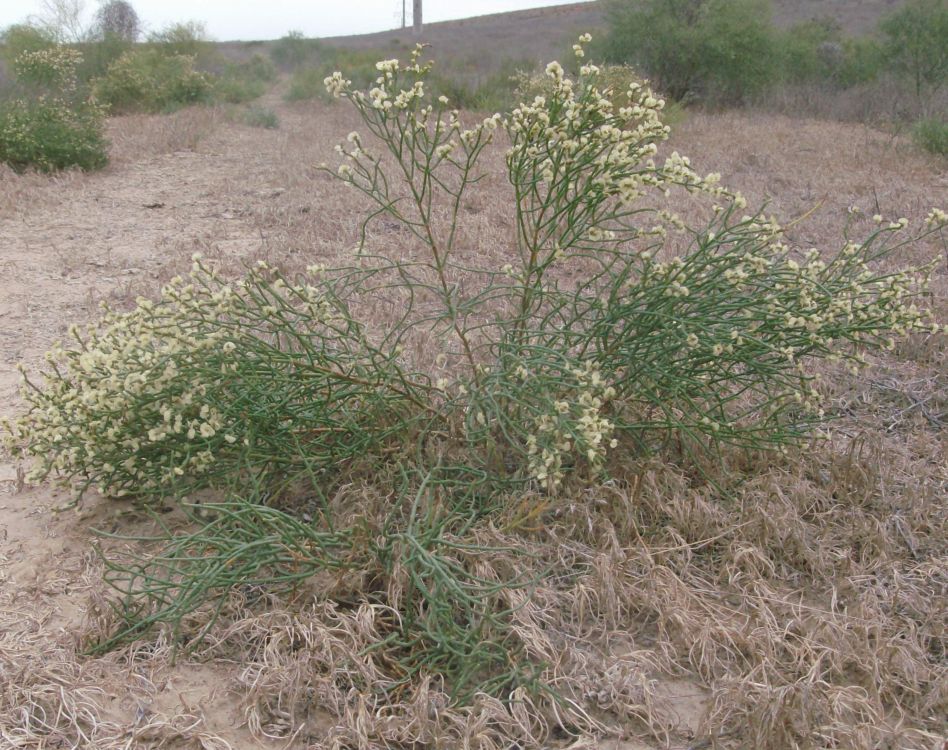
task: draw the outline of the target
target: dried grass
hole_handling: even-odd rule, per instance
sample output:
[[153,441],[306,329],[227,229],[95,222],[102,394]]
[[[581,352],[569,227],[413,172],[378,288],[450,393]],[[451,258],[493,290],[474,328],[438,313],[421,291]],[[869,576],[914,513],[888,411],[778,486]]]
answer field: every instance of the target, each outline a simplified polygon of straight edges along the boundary
[[[477,544],[513,551],[477,559],[478,576],[499,581],[524,564],[545,575],[532,591],[508,590],[503,604],[514,610],[513,634],[523,654],[544,667],[540,676],[557,694],[516,689],[503,702],[483,695],[467,706],[452,706],[446,686],[429,676],[394,689],[393,656],[379,647],[398,618],[399,580],[324,580],[289,603],[237,597],[200,652],[201,659],[223,659],[239,665],[240,701],[247,726],[257,736],[293,740],[294,746],[312,748],[347,747],[548,747],[558,739],[591,748],[604,737],[648,737],[664,746],[705,739],[716,747],[941,747],[948,699],[948,671],[944,663],[944,622],[948,620],[948,567],[942,544],[948,525],[945,464],[930,460],[931,436],[917,437],[896,454],[879,433],[793,456],[768,469],[744,464],[745,481],[734,470],[725,494],[671,466],[659,462],[625,467],[624,479],[558,499],[522,497],[500,517],[472,532]],[[385,498],[363,487],[336,500],[365,512]],[[683,679],[697,697],[682,717],[682,700],[666,686]]]
[[111,163],[116,166],[134,163],[150,156],[194,150],[198,144],[213,132],[224,118],[222,111],[216,108],[195,106],[166,115],[131,115],[111,118],[109,122],[108,135],[111,145],[109,153]]
[[[177,708],[153,711],[162,675],[167,672],[171,649],[158,643],[97,659],[85,659],[78,646],[78,634],[52,625],[50,616],[37,616],[37,603],[8,588],[0,600],[0,746],[7,748],[94,748],[98,750],[126,750],[130,748],[193,748],[197,750],[233,750],[233,746],[207,729],[200,711]],[[76,577],[88,582],[101,576],[89,557]]]

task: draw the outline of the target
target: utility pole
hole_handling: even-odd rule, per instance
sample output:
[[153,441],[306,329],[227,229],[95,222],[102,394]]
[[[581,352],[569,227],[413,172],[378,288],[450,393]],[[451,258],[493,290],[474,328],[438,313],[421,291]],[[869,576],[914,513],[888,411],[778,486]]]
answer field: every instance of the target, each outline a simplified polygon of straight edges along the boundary
[[415,35],[420,35],[422,32],[422,0],[413,0],[413,26]]
[[405,30],[407,23],[406,11],[407,5],[407,0],[402,0],[401,28]]

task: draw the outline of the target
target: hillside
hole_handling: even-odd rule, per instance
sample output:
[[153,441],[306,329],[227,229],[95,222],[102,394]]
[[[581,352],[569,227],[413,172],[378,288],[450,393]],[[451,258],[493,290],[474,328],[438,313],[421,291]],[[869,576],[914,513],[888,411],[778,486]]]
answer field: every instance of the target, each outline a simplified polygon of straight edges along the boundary
[[[597,0],[507,13],[490,14],[460,20],[426,24],[423,37],[437,51],[446,51],[452,56],[476,58],[491,56],[545,60],[562,53],[564,44],[580,33],[602,28],[605,23],[603,3]],[[833,18],[845,32],[855,35],[870,32],[881,18],[899,6],[901,0],[773,0],[774,20],[778,26],[784,27],[815,18]],[[330,38],[325,41],[359,49],[399,46],[411,40],[411,29],[396,29],[380,33]]]

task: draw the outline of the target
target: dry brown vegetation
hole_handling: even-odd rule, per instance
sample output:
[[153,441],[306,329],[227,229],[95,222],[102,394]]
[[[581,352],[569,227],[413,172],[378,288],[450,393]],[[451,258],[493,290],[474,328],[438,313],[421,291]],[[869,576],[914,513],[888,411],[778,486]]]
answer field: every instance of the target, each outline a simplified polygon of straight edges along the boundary
[[[516,560],[501,553],[475,561],[482,578],[503,577],[517,564],[545,574],[536,588],[503,593],[515,611],[514,636],[561,697],[515,693],[506,703],[485,696],[464,707],[451,706],[434,676],[384,699],[377,690],[387,667],[363,651],[385,633],[391,613],[363,597],[368,580],[326,576],[287,600],[256,590],[236,591],[207,640],[193,653],[175,652],[164,633],[95,659],[80,651],[112,624],[96,559],[88,553],[91,528],[145,534],[151,526],[126,503],[92,498],[77,512],[50,513],[69,497],[48,487],[24,487],[12,462],[0,464],[0,747],[199,748],[549,747],[942,748],[947,739],[948,671],[944,655],[948,609],[948,439],[948,366],[943,337],[915,335],[859,376],[827,368],[823,387],[840,417],[833,440],[784,457],[732,453],[711,470],[674,455],[613,467],[614,482],[557,498],[525,495],[475,533],[484,546],[519,550]],[[17,411],[15,362],[34,365],[71,322],[91,320],[101,299],[124,306],[187,266],[194,251],[227,269],[261,258],[290,269],[347,258],[360,230],[356,200],[315,168],[356,123],[346,108],[316,104],[288,108],[272,98],[283,126],[277,132],[243,127],[207,110],[112,120],[113,164],[99,174],[49,177],[0,173],[0,415]],[[917,222],[948,196],[945,172],[901,140],[861,126],[740,113],[690,116],[673,137],[673,147],[690,155],[701,171],[718,171],[754,205],[766,200],[785,221],[808,215],[789,232],[795,246],[835,247],[847,226],[858,237],[876,212]],[[470,194],[463,252],[502,266],[510,245],[510,211],[488,180]],[[934,277],[932,303],[948,320],[948,247],[929,242],[898,263],[945,255]],[[333,501],[370,516],[386,502],[379,484],[353,480]],[[372,225],[368,244],[395,255],[412,252],[406,234],[384,221]],[[499,158],[492,164],[494,187],[503,181]]]

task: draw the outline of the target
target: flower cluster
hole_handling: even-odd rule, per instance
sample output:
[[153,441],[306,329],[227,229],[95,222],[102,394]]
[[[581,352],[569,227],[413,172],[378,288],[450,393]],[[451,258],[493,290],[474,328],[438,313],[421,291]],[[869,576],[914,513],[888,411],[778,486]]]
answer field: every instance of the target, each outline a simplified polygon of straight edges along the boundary
[[96,80],[93,87],[94,95],[114,113],[141,112],[160,112],[205,100],[210,96],[213,85],[211,76],[196,69],[194,57],[186,55],[168,55],[158,50],[141,49],[128,51],[112,63],[104,76]]
[[73,93],[77,86],[77,70],[83,59],[82,54],[77,50],[61,46],[56,46],[43,49],[23,52],[12,62],[13,73],[19,82],[63,93]]
[[141,297],[131,312],[107,311],[99,322],[83,330],[71,327],[72,347],[55,346],[47,355],[49,366],[42,387],[24,376],[22,395],[30,410],[8,429],[8,446],[35,459],[29,478],[35,481],[52,473],[66,480],[79,479],[111,496],[162,494],[181,480],[197,480],[212,471],[222,454],[252,447],[254,420],[240,414],[255,406],[241,403],[240,368],[264,366],[269,338],[283,329],[312,333],[333,319],[334,311],[318,290],[306,283],[290,285],[282,277],[270,278],[266,268],[254,269],[241,282],[227,283],[197,260],[189,277],[172,279],[155,302]]
[[[607,384],[595,362],[588,360],[581,365],[570,369],[561,379],[563,389],[551,404],[552,408],[548,413],[541,414],[534,419],[534,432],[526,437],[529,473],[550,492],[554,492],[563,482],[565,466],[575,462],[576,457],[586,462],[593,472],[602,466],[608,447],[615,447],[618,441],[612,437],[614,426],[602,413],[616,393],[616,389]],[[522,378],[530,377],[528,371],[524,367],[519,371]]]
[[[425,175],[441,166],[464,169],[471,166],[503,121],[499,114],[495,114],[468,128],[461,123],[459,110],[448,110],[449,100],[443,96],[431,104],[425,86],[425,80],[431,69],[431,64],[420,62],[424,47],[417,44],[409,64],[402,66],[398,59],[378,61],[375,68],[379,73],[374,86],[367,91],[351,90],[351,82],[338,71],[323,79],[328,93],[333,97],[349,99],[358,109],[373,135],[381,137],[398,160],[405,160],[406,174],[417,174],[422,183],[427,183]],[[336,152],[347,160],[336,169],[336,175],[359,188],[390,210],[390,200],[377,158],[365,149],[360,135],[355,131],[348,136],[347,143],[336,145]],[[385,133],[397,134],[397,143],[389,143]],[[415,165],[408,162],[408,158],[419,161]],[[415,187],[424,191],[428,187],[421,185]]]
[[[508,170],[521,207],[520,250],[526,261],[542,268],[558,258],[557,251],[623,239],[633,205],[652,190],[664,194],[674,185],[715,196],[725,195],[716,175],[701,176],[692,169],[687,158],[673,152],[661,165],[654,162],[659,143],[667,139],[669,130],[660,117],[666,103],[645,84],[633,78],[619,98],[600,68],[584,64],[579,80],[573,82],[556,61],[546,66],[547,85],[529,102],[514,109],[506,125],[512,144],[507,153]],[[583,54],[584,35],[574,49],[577,55]]]

